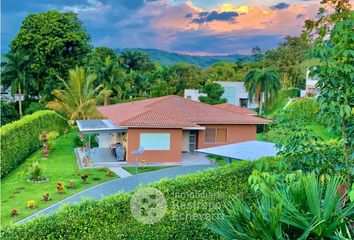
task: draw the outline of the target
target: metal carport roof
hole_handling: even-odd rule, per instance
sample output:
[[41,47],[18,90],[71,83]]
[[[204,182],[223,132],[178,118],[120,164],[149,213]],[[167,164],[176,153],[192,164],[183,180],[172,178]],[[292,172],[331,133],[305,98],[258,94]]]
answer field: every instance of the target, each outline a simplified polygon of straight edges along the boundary
[[262,157],[275,156],[278,152],[276,148],[274,143],[258,141],[248,141],[244,142],[213,147],[195,150],[198,152],[219,156],[227,158],[237,159],[244,160],[252,160],[250,161],[256,160]]

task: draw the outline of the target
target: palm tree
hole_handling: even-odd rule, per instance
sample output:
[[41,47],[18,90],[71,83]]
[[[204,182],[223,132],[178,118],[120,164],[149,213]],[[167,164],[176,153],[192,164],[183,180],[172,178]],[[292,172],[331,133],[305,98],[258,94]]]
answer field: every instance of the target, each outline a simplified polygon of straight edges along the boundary
[[104,59],[103,65],[98,68],[98,82],[104,85],[105,90],[104,91],[104,105],[108,105],[109,101],[109,96],[113,93],[119,98],[122,96],[123,92],[121,85],[124,85],[122,79],[124,78],[124,74],[123,70],[119,67],[118,62],[114,61],[113,61],[109,56]]
[[5,55],[5,61],[3,65],[2,72],[2,77],[4,82],[8,82],[12,93],[13,94],[17,93],[19,100],[19,113],[21,119],[23,115],[22,108],[22,94],[25,93],[24,89],[26,89],[29,84],[33,86],[35,85],[30,76],[28,71],[29,63],[29,57],[20,52],[10,52]]
[[76,69],[69,70],[69,81],[67,82],[62,79],[58,77],[64,84],[64,90],[54,90],[52,93],[55,99],[47,104],[46,107],[64,113],[68,116],[70,120],[84,119],[88,119],[99,116],[96,110],[97,102],[102,98],[103,92],[101,91],[103,87],[102,84],[94,88],[94,82],[96,79],[96,75],[92,74],[86,74],[83,67],[76,67]]
[[120,62],[124,68],[130,71],[131,73],[131,71],[140,69],[145,62],[149,62],[149,58],[147,54],[142,52],[136,51],[127,50],[123,52],[122,52],[120,56]]
[[279,76],[277,72],[273,70],[265,70],[264,68],[261,70],[257,69],[249,71],[246,75],[244,79],[244,83],[245,87],[249,94],[249,100],[253,99],[255,96],[258,101],[259,107],[259,114],[261,114],[263,101],[267,104],[271,104],[274,97],[281,87],[280,80]]

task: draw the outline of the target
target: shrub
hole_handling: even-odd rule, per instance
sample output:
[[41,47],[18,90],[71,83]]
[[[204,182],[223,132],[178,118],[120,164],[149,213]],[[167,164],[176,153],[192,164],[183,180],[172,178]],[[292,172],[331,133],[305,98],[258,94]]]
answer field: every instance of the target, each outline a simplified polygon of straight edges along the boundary
[[293,87],[291,88],[284,89],[279,92],[279,96],[282,98],[286,98],[290,97],[291,98],[295,98],[300,97],[300,92],[302,91],[298,88]]
[[166,179],[148,186],[158,188],[167,199],[167,212],[160,222],[153,224],[141,224],[134,219],[130,211],[130,200],[133,193],[123,193],[108,197],[100,201],[86,201],[80,204],[68,206],[57,213],[52,215],[38,218],[28,223],[3,228],[1,234],[2,239],[75,239],[218,239],[218,236],[208,229],[208,222],[217,215],[217,208],[235,197],[239,197],[248,202],[253,202],[255,197],[247,183],[247,179],[253,169],[254,163],[242,162],[238,164],[234,164],[185,176],[180,176],[173,180]]
[[[354,203],[347,203],[348,199],[345,192],[345,180],[339,177],[335,177],[320,181],[316,175],[311,174],[302,177],[297,181],[290,184],[283,184],[277,185],[274,189],[263,187],[259,203],[249,204],[238,198],[226,208],[224,213],[221,213],[221,217],[211,224],[211,229],[226,239],[336,239],[352,239],[353,235],[352,229],[354,210]],[[344,191],[339,191],[344,188]]]
[[19,114],[16,110],[13,104],[2,100],[0,101],[1,111],[1,125],[4,125],[16,120],[19,119]]
[[43,176],[42,177],[43,173],[43,169],[40,165],[38,161],[37,161],[33,163],[28,167],[28,171],[30,175],[30,179],[36,181],[42,180]]
[[57,187],[57,192],[60,194],[62,194],[64,190],[65,187],[63,182],[58,182],[57,185],[56,189]]
[[29,200],[27,203],[27,207],[31,209],[35,208],[36,206],[35,201],[33,200]]
[[33,113],[38,111],[45,110],[45,106],[37,102],[31,102],[29,106],[26,108],[24,114],[25,112],[25,115],[33,114]]
[[39,111],[31,115],[28,115],[19,120],[6,125],[0,128],[1,151],[0,155],[1,159],[1,176],[2,178],[14,169],[20,164],[34,151],[41,147],[41,141],[37,138],[42,132],[44,128],[47,131],[57,131],[61,134],[67,126],[66,120],[61,116],[55,112],[46,110],[47,111]]

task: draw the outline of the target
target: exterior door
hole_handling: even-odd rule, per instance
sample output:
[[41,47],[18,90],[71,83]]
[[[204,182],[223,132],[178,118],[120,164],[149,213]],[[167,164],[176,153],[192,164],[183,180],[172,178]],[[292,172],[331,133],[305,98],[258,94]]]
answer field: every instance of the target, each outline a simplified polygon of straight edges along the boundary
[[184,130],[183,133],[182,149],[182,152],[189,152],[189,142],[190,134],[189,130]]
[[196,138],[197,138],[196,134],[196,130],[190,130],[189,137],[189,150],[190,152],[194,152],[196,148]]

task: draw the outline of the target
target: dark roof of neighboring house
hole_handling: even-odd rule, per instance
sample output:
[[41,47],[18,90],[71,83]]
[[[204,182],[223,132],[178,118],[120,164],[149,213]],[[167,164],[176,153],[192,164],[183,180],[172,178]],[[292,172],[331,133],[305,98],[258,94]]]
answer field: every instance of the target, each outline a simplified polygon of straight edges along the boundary
[[258,114],[254,111],[250,109],[242,107],[227,103],[225,103],[221,104],[215,105],[216,107],[233,112],[241,114],[252,115],[256,115]]
[[191,100],[181,97],[173,95],[130,102],[98,107],[98,111],[104,116],[119,126],[130,127],[157,128],[187,128],[200,127],[199,124],[266,124],[270,121],[264,119],[248,115],[236,113],[228,110],[225,110],[215,106]]

